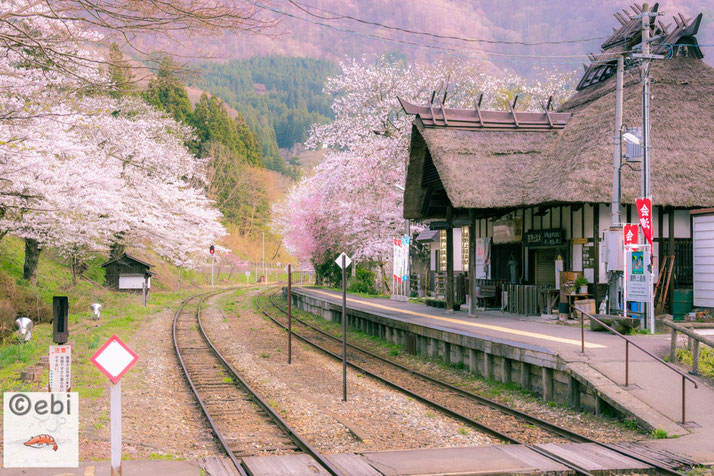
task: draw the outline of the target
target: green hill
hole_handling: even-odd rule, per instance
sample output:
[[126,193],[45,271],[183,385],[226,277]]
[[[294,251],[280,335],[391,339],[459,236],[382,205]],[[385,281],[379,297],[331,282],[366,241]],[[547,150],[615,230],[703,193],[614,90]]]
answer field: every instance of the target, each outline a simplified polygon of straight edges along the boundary
[[264,160],[268,168],[280,171],[279,164],[282,160],[279,149],[289,149],[307,138],[312,123],[323,123],[332,119],[331,98],[322,93],[326,78],[337,74],[337,66],[331,61],[279,56],[265,56],[222,63],[211,62],[197,65],[201,76],[190,84],[221,98],[243,116],[251,130],[256,133],[263,148]]

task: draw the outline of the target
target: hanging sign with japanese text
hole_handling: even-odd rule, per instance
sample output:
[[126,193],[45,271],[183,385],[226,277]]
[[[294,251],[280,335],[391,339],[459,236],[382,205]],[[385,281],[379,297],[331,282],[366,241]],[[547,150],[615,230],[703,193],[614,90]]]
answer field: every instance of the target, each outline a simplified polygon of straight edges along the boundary
[[624,232],[624,242],[625,246],[630,245],[636,245],[638,242],[638,231],[639,233],[638,226],[640,225],[634,224],[625,224],[623,232]]
[[71,387],[71,345],[51,345],[49,348],[49,387],[51,392],[67,392]]
[[636,200],[636,206],[643,233],[650,245],[653,246],[652,237],[652,213],[651,198],[642,198]]

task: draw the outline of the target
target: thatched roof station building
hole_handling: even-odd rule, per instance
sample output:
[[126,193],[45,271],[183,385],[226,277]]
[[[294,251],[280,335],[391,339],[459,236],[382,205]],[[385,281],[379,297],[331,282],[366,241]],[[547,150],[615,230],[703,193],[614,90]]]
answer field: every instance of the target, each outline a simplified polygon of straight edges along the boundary
[[[562,258],[563,270],[584,274],[591,284],[588,291],[597,302],[606,295],[608,276],[600,255],[602,233],[611,226],[610,206],[613,188],[613,143],[615,102],[614,51],[631,50],[641,41],[637,26],[641,20],[623,18],[621,27],[601,48],[608,56],[593,57],[574,95],[556,112],[505,112],[450,109],[437,104],[422,107],[402,101],[405,112],[414,115],[405,193],[404,218],[429,223],[432,229],[444,229],[448,235],[446,255],[453,256],[453,230],[462,228],[471,243],[455,246],[468,252],[470,291],[472,298],[477,295],[476,285],[496,285],[503,291],[508,283],[514,284],[507,309],[530,314],[541,310],[536,293],[546,288],[561,289],[556,280],[556,258]],[[692,284],[692,239],[690,209],[714,207],[714,164],[711,141],[714,136],[714,70],[703,62],[695,36],[702,15],[693,20],[677,20],[677,27],[653,26],[652,36],[660,35],[659,43],[653,43],[653,53],[666,53],[669,59],[651,61],[650,75],[652,80],[651,124],[652,138],[651,183],[655,245],[654,256],[675,255],[674,270],[679,287]],[[630,126],[642,125],[642,93],[640,59],[625,59],[623,124]],[[622,223],[638,222],[634,201],[640,197],[640,172],[622,167]],[[453,259],[447,261],[447,275],[453,274]],[[517,286],[540,286],[533,292]],[[447,276],[447,288],[454,281]]]

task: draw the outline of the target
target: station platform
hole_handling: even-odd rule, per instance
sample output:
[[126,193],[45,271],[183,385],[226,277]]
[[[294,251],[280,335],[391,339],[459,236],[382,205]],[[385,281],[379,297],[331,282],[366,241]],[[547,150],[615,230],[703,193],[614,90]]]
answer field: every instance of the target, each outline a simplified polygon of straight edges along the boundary
[[[558,368],[575,377],[619,411],[636,420],[645,428],[665,430],[669,438],[648,441],[648,445],[683,455],[700,464],[714,465],[714,387],[706,380],[692,376],[698,383],[697,390],[690,382],[686,382],[686,422],[682,424],[682,377],[632,346],[629,350],[629,385],[625,387],[625,342],[617,336],[604,332],[585,331],[585,352],[581,353],[581,329],[577,323],[562,325],[557,321],[493,311],[479,312],[477,317],[469,317],[465,310],[452,313],[418,304],[377,298],[364,298],[348,294],[346,307],[356,312],[372,315],[381,322],[389,320],[420,333],[424,329],[447,335],[444,339],[460,343],[468,339],[485,342],[485,348],[496,346],[511,348],[511,354],[522,355],[530,353],[554,357]],[[628,335],[634,342],[662,358],[669,353],[670,335]],[[341,292],[309,287],[293,287],[293,293],[334,306],[341,306]]]

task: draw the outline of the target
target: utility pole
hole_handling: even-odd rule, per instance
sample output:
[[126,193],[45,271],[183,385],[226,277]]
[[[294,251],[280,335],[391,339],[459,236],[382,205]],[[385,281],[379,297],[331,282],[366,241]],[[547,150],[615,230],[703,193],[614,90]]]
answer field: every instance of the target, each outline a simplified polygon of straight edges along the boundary
[[266,286],[267,286],[267,278],[265,264],[265,233],[263,230],[262,235],[262,265],[264,281]]
[[[651,183],[650,179],[651,161],[650,94],[650,61],[652,57],[650,53],[650,17],[658,13],[650,13],[649,6],[646,2],[642,10],[642,62],[641,69],[642,91],[643,141],[642,180],[641,193],[643,198],[651,198]],[[649,286],[650,290],[647,305],[648,326],[651,333],[655,332],[654,311],[654,303],[652,275],[652,267],[650,261],[649,271],[650,275]],[[650,250],[651,257],[654,250]]]
[[[618,56],[617,60],[616,81],[616,93],[615,116],[613,143],[613,178],[611,212],[611,225],[610,230],[614,230],[617,234],[622,228],[622,223],[620,210],[621,206],[621,194],[622,130],[623,96],[624,54]],[[610,309],[619,310],[619,303],[620,281],[621,274],[619,270],[610,271],[608,296]],[[611,241],[608,245],[612,245]]]

